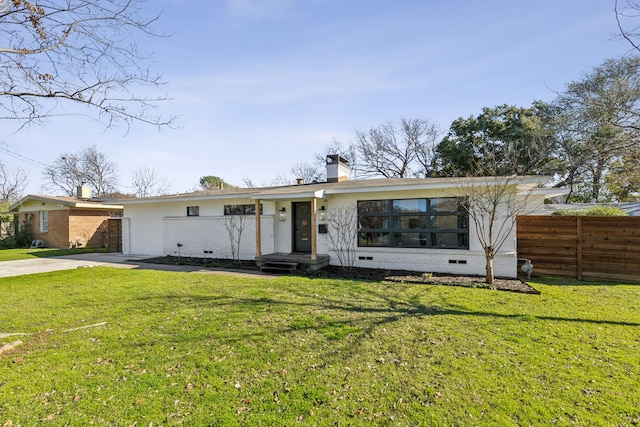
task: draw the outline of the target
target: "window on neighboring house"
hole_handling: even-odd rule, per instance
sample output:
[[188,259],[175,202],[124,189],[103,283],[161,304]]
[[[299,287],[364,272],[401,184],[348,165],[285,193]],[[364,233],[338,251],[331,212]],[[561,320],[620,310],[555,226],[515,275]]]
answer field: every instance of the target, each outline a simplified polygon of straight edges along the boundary
[[48,211],[41,211],[40,214],[40,231],[43,232],[48,232]]
[[199,216],[199,206],[187,206],[187,216]]
[[[241,204],[237,205],[224,205],[224,215],[255,215],[255,204]],[[263,212],[263,207],[260,203],[260,214],[264,213]]]
[[358,201],[358,221],[359,225],[358,246],[363,247],[401,247],[469,249],[469,216],[467,208],[468,198],[451,198],[411,199],[402,199]]

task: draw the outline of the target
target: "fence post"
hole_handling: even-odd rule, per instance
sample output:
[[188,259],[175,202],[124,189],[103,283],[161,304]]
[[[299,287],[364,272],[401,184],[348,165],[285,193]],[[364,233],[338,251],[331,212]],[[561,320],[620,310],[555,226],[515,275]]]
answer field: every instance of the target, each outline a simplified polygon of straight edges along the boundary
[[582,280],[583,266],[583,216],[576,216],[577,221],[576,224],[576,238],[577,248],[576,252],[577,260],[577,269],[576,276],[577,280]]

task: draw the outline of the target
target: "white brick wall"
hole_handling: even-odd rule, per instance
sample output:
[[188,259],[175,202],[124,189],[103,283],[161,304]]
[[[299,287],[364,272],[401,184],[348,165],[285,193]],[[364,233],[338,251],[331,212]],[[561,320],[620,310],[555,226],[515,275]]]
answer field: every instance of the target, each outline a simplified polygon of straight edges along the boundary
[[[170,217],[163,219],[163,254],[168,255],[204,258],[211,258],[228,259],[232,258],[230,240],[227,230],[224,225],[225,217]],[[241,237],[240,258],[244,260],[251,260],[255,258],[255,216],[246,216]],[[262,249],[264,253],[274,252],[274,219],[272,215],[262,215],[261,221]],[[178,242],[183,246],[178,248]]]
[[[412,249],[392,248],[356,248],[354,266],[358,267],[406,270],[439,273],[473,275],[485,276],[485,259],[484,252],[453,250]],[[514,252],[502,252],[494,259],[494,276],[499,277],[515,277],[517,273],[517,260]],[[330,265],[340,265],[338,257],[333,249],[328,251],[331,256]]]

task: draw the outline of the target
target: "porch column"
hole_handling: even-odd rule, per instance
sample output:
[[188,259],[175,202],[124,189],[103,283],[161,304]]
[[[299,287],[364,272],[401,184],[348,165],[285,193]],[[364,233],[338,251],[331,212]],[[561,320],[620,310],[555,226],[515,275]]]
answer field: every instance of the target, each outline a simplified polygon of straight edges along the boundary
[[316,232],[317,208],[317,200],[314,196],[311,199],[311,256],[311,260],[317,260],[317,236]]
[[255,203],[255,217],[256,225],[255,223],[256,237],[255,235],[256,241],[256,255],[255,253],[256,258],[261,256],[261,225],[260,204],[260,200],[256,198]]

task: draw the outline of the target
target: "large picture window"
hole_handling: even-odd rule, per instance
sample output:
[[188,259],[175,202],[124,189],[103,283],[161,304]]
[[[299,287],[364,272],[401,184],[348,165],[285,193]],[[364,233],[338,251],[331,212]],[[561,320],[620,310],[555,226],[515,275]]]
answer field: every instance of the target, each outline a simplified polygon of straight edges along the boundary
[[403,199],[358,201],[358,219],[359,223],[358,238],[358,247],[411,247],[465,249],[469,249],[469,217],[467,208],[468,198],[449,198],[413,199]]

